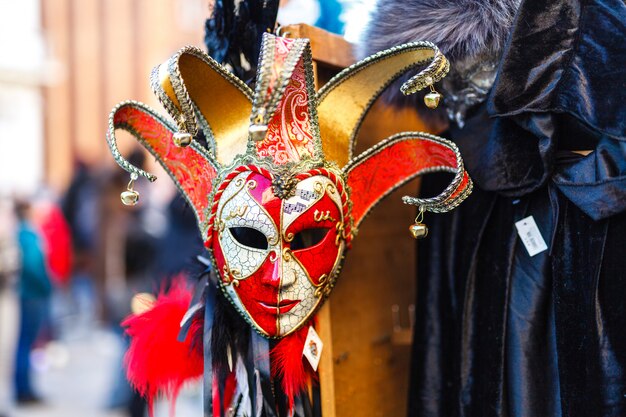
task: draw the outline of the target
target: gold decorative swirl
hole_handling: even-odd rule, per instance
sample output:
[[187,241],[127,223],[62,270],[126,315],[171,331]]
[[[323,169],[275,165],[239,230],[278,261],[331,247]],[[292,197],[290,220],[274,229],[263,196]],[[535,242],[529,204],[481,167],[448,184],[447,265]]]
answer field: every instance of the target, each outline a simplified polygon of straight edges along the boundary
[[290,248],[286,247],[284,247],[282,251],[282,257],[284,262],[290,262],[293,258],[293,256]]
[[330,292],[332,287],[331,288],[329,277],[327,274],[322,274],[324,275],[320,276],[318,284],[313,284],[316,288],[314,294],[314,296],[318,298],[322,296],[328,296]]
[[293,232],[285,233],[283,237],[286,242],[292,242],[295,236]]
[[227,221],[233,219],[237,217],[243,217],[247,211],[249,207],[247,205],[243,205],[243,206],[236,207],[232,210],[228,214],[225,219]]
[[316,209],[314,213],[314,221],[316,222],[320,222],[328,220],[333,222],[337,220],[330,215],[330,210],[325,211],[327,212],[322,212]]
[[237,269],[229,269],[227,265],[224,265],[223,271],[223,275],[224,285],[228,286],[232,284],[235,286],[239,286],[239,280],[241,280],[241,272]]

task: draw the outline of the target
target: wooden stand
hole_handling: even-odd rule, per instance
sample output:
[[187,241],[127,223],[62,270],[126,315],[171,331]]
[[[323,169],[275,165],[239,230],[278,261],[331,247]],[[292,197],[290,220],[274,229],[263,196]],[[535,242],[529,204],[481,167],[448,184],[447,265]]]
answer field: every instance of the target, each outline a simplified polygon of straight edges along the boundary
[[[331,297],[318,313],[320,333],[324,346],[319,370],[323,417],[338,417],[405,416],[408,390],[411,333],[409,313],[415,296],[416,262],[415,240],[409,235],[408,227],[416,216],[415,207],[404,205],[401,201],[402,195],[416,195],[419,186],[418,181],[413,181],[390,195],[374,209],[359,229],[359,233],[347,255],[341,275]],[[316,73],[316,81],[318,88],[340,70],[355,62],[352,46],[342,38],[303,24],[283,27],[283,35],[290,37],[310,38]],[[377,102],[366,118],[358,138],[356,155],[392,134],[403,131],[416,131],[436,132],[442,129],[437,126],[428,126],[411,110],[397,110]]]

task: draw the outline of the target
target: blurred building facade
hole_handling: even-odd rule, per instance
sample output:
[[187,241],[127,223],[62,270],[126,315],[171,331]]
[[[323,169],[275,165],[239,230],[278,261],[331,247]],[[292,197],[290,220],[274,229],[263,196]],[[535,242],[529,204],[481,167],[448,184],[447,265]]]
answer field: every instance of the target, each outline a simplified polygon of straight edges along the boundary
[[18,2],[0,1],[0,189],[6,192],[18,190],[33,191],[43,182],[58,191],[64,190],[70,180],[75,161],[80,160],[92,164],[112,163],[104,140],[109,110],[118,102],[130,98],[145,102],[159,108],[149,88],[148,79],[152,67],[164,61],[180,47],[189,44],[202,46],[204,21],[208,14],[208,2],[203,0],[22,0]]
[[[191,44],[203,47],[204,20],[208,17],[211,0],[22,0],[18,1],[0,0],[0,194],[19,190],[34,192],[43,182],[59,193],[67,187],[77,160],[96,165],[114,163],[106,148],[105,136],[108,113],[115,104],[125,99],[136,99],[160,109],[149,87],[148,78],[152,67],[163,62],[182,46]],[[347,38],[352,41],[358,38],[373,2],[369,0],[341,0],[345,14],[362,16],[358,19],[345,17]],[[282,24],[301,22],[304,18],[300,15]],[[121,144],[122,150],[130,148],[130,142]]]
[[40,0],[25,0],[18,2],[0,1],[0,190],[33,190],[45,175],[43,166],[44,154],[43,137],[44,133],[43,118],[43,99],[40,88],[46,81],[46,62],[45,43],[39,19],[40,11]]

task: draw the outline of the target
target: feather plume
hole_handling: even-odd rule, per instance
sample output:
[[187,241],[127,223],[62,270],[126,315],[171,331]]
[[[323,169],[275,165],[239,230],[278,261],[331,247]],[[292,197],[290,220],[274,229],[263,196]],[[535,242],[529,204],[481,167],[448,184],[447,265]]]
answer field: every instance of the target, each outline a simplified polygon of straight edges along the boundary
[[271,351],[270,353],[272,368],[272,378],[280,378],[281,387],[288,400],[290,414],[293,409],[294,403],[294,398],[305,389],[312,378],[313,374],[313,370],[309,367],[305,367],[302,353],[307,335],[309,326],[304,326],[294,333],[281,339]]
[[256,395],[255,396],[255,402],[256,406],[255,411],[255,417],[261,417],[263,410],[263,397],[261,385],[261,379],[259,371],[255,368],[254,375],[255,391]]
[[222,64],[228,65],[239,78],[249,83],[254,81],[261,43],[261,37],[264,32],[272,31],[275,27],[279,1],[275,0],[242,0],[238,1],[228,0],[217,0],[212,3],[212,10],[210,18],[205,21],[205,42],[209,55]]
[[131,339],[129,348],[125,356],[128,379],[138,392],[148,400],[151,410],[155,398],[159,393],[174,399],[186,382],[200,378],[203,373],[203,354],[196,341],[201,337],[203,324],[201,319],[202,315],[197,315],[192,322],[187,338],[184,342],[179,342],[177,338],[180,330],[180,323],[190,303],[192,294],[182,278],[174,281],[168,292],[160,292],[151,309],[141,314],[128,316],[122,323]]
[[249,342],[249,326],[237,312],[231,304],[224,297],[218,296],[216,300],[214,319],[211,341],[213,364],[218,370],[221,375],[225,376],[225,372],[230,371],[228,365],[229,348],[233,354],[238,354],[243,356],[247,355]]

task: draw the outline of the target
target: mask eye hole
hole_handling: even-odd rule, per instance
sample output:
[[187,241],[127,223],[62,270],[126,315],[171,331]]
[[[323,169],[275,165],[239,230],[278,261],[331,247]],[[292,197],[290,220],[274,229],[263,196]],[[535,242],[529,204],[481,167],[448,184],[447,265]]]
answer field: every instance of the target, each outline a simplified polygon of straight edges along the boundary
[[244,246],[256,249],[264,250],[268,249],[268,241],[266,236],[261,232],[255,229],[248,227],[230,227],[228,230],[234,239],[239,243]]
[[305,249],[316,245],[322,241],[326,236],[330,228],[309,228],[296,233],[292,241],[290,246],[292,250]]

